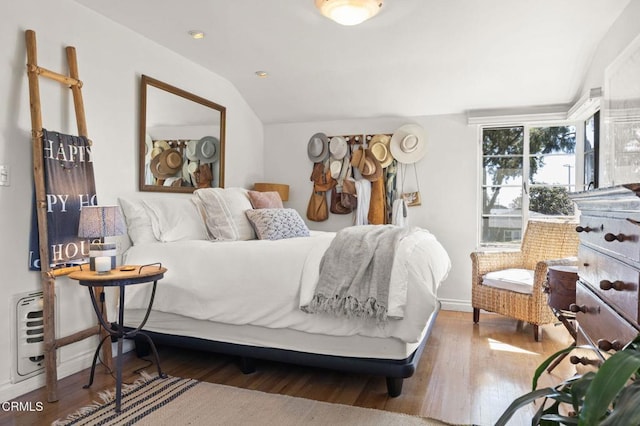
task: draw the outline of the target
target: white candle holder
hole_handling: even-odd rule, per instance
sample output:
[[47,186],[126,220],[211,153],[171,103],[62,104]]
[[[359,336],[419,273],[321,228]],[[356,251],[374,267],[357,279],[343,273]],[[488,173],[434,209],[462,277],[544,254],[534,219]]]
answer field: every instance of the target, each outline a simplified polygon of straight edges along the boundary
[[110,272],[112,266],[111,257],[107,256],[101,256],[95,258],[95,269],[96,273],[101,274],[105,274]]

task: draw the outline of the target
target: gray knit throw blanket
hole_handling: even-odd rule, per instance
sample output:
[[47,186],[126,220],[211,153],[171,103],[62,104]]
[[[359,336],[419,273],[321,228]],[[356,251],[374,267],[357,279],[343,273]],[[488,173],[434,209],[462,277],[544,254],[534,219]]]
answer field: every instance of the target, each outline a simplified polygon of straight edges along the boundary
[[362,225],[345,228],[338,232],[321,260],[319,278],[313,298],[309,305],[303,306],[302,310],[309,313],[327,313],[337,316],[374,318],[379,322],[386,322],[390,279],[397,242],[411,232],[410,228],[387,225]]

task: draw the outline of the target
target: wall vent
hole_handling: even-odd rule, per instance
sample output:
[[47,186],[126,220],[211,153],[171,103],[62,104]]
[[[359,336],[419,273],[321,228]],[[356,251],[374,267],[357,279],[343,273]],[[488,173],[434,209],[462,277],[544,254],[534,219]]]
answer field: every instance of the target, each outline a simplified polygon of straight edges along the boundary
[[13,334],[12,342],[14,347],[13,355],[14,365],[12,369],[12,383],[16,383],[41,373],[44,371],[44,344],[43,307],[43,293],[40,291],[14,295],[12,304],[14,312],[14,323],[12,328]]

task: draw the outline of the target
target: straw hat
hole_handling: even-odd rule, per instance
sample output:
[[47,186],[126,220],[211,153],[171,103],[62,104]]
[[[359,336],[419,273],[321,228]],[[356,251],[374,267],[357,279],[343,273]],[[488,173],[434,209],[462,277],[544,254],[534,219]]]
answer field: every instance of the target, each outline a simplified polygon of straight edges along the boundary
[[385,168],[391,164],[394,158],[391,153],[390,148],[390,142],[391,138],[389,135],[377,134],[379,135],[374,135],[369,143],[369,148],[372,153],[376,159],[380,162],[382,168]]
[[197,141],[195,149],[195,155],[196,159],[200,161],[200,164],[207,164],[212,163],[218,161],[220,154],[220,143],[218,139],[212,136],[206,136]]
[[391,153],[398,162],[406,164],[411,164],[416,162],[423,158],[426,152],[426,134],[424,130],[421,126],[413,124],[409,124],[399,127],[391,137],[390,146]]
[[171,148],[169,144],[166,140],[156,140],[154,143],[154,147],[155,147],[159,148],[163,150],[167,150]]
[[311,138],[308,143],[307,149],[309,158],[313,163],[323,162],[329,155],[329,140],[326,134],[322,133],[315,133]]
[[165,179],[174,175],[181,170],[182,162],[182,156],[177,150],[173,149],[163,150],[159,155],[157,155],[151,160],[150,169],[154,176],[159,179]]
[[378,160],[373,155],[369,149],[360,148],[353,152],[351,160],[351,165],[359,170],[363,178],[372,182],[378,180],[382,175],[382,168]]

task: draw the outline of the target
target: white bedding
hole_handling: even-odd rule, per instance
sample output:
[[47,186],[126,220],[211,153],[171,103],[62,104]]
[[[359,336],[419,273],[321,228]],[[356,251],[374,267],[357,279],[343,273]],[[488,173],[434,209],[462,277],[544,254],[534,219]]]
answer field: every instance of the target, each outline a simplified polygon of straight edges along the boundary
[[[154,310],[232,325],[250,325],[275,329],[291,329],[309,333],[340,336],[394,337],[404,342],[414,343],[419,341],[428,317],[435,308],[437,288],[450,270],[450,261],[446,252],[432,234],[421,229],[402,240],[398,247],[392,274],[393,297],[390,301],[390,310],[404,319],[391,319],[385,324],[377,324],[374,320],[337,318],[303,312],[298,308],[312,297],[318,275],[320,259],[336,233],[314,231],[310,237],[294,238],[274,241],[264,240],[216,242],[202,240],[139,244],[129,248],[124,257],[124,264],[145,264],[159,262],[168,269],[163,279],[159,281],[154,306]],[[151,289],[150,283],[126,287],[126,309],[142,309],[146,307]]]

